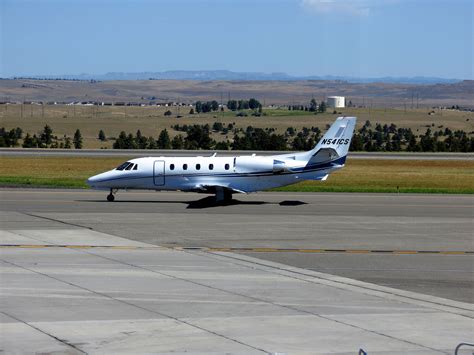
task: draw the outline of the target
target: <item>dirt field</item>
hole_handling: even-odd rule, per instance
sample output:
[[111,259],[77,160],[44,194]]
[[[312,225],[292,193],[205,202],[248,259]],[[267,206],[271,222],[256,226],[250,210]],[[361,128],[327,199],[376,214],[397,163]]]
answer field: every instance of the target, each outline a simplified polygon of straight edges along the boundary
[[474,81],[467,80],[459,83],[426,85],[383,83],[350,83],[343,81],[317,80],[295,81],[212,81],[168,80],[133,80],[92,82],[86,81],[40,80],[19,80],[0,80],[0,100],[8,100],[19,102],[26,100],[37,101],[59,101],[64,102],[93,100],[116,102],[120,101],[131,102],[147,102],[149,97],[155,97],[158,102],[167,102],[171,101],[191,103],[200,100],[216,100],[226,102],[228,98],[235,99],[246,99],[254,97],[266,105],[279,104],[306,104],[313,97],[319,102],[332,95],[344,96],[355,104],[375,107],[404,108],[406,104],[408,108],[461,105],[474,108]]
[[[101,142],[97,137],[100,129],[104,130],[107,137],[117,137],[121,130],[135,134],[138,128],[145,135],[157,138],[160,131],[166,127],[171,136],[180,133],[171,129],[172,124],[212,124],[217,121],[225,123],[235,123],[236,127],[245,129],[247,126],[276,128],[278,133],[282,133],[290,126],[298,130],[305,126],[309,127],[314,126],[324,131],[327,124],[331,123],[339,114],[328,113],[316,115],[300,111],[289,111],[285,109],[265,109],[267,116],[257,117],[236,117],[234,112],[218,112],[214,113],[189,115],[190,107],[162,107],[152,106],[142,107],[110,106],[34,105],[0,105],[0,126],[9,129],[19,126],[26,133],[38,133],[47,124],[51,126],[55,135],[59,137],[66,135],[72,137],[77,127],[81,130],[84,140],[84,148],[111,148],[113,141]],[[431,110],[421,109],[415,110],[391,109],[345,108],[337,110],[343,115],[359,117],[358,126],[362,126],[367,119],[374,123],[388,124],[393,123],[400,127],[412,128],[415,133],[424,133],[427,126],[442,127],[447,127],[453,130],[461,129],[467,132],[474,132],[474,113],[452,110],[436,110],[434,115],[427,115]],[[214,133],[212,138],[218,141],[226,139],[222,134]],[[164,117],[164,112],[169,109],[174,114],[168,117]],[[177,114],[184,117],[176,118]],[[226,137],[231,139],[232,135]]]

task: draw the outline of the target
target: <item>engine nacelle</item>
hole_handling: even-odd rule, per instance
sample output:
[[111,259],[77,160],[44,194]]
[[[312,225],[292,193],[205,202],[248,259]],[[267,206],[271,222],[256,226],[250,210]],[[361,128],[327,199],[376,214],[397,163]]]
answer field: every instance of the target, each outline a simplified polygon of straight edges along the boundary
[[267,172],[280,173],[288,170],[284,161],[274,159],[269,157],[255,156],[241,156],[236,158],[236,173],[244,173]]

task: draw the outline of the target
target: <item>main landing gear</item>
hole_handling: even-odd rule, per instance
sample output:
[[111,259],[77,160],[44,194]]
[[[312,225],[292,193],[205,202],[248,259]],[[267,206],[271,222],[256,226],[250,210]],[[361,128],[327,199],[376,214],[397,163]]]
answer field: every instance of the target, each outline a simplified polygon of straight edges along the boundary
[[217,187],[219,188],[216,188],[215,201],[219,203],[229,203],[232,199],[232,192],[226,189]]
[[114,195],[117,191],[116,189],[114,192],[114,189],[110,189],[110,192],[108,196],[107,194],[107,201],[112,202],[115,200],[115,196]]

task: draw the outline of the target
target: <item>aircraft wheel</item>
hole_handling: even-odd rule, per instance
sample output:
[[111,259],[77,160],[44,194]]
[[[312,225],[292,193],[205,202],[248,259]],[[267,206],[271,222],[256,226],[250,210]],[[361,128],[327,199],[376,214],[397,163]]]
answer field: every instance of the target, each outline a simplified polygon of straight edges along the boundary
[[113,202],[115,198],[113,194],[111,192],[108,196],[107,194],[107,201],[112,202]]
[[232,192],[228,191],[224,191],[224,201],[226,202],[230,202],[232,199]]

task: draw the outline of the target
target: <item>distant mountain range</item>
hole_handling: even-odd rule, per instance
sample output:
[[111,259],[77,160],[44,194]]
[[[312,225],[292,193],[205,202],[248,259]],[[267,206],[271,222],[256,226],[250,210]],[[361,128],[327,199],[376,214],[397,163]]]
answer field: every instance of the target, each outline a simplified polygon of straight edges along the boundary
[[234,81],[291,81],[314,80],[319,80],[342,81],[350,83],[378,83],[423,84],[443,84],[456,83],[463,80],[457,79],[449,79],[434,77],[425,77],[421,76],[413,77],[390,77],[368,78],[360,78],[345,76],[335,76],[331,75],[319,76],[294,76],[284,73],[240,72],[236,72],[225,70],[206,70],[200,71],[180,70],[174,71],[152,72],[127,73],[123,72],[111,72],[104,74],[90,74],[66,75],[39,75],[24,77],[16,77],[14,78],[43,79],[87,80],[111,81],[114,80],[188,80],[211,81],[215,80]]

